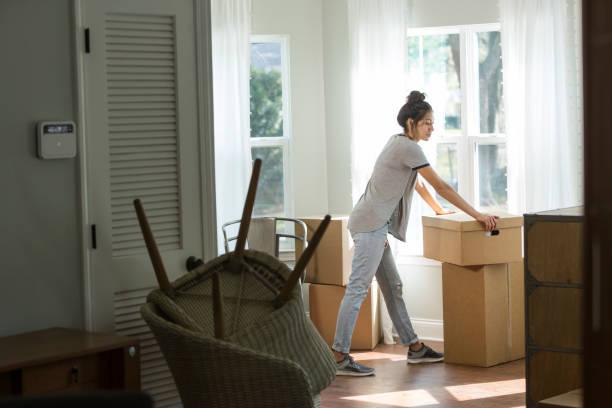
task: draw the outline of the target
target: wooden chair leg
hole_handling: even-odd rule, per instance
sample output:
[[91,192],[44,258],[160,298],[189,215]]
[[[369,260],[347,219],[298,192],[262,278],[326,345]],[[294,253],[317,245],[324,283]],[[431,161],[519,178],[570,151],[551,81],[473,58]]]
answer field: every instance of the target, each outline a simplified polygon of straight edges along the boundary
[[244,249],[245,245],[253,209],[261,166],[262,162],[261,159],[256,159],[254,163],[249,188],[245,202],[235,249],[234,252],[234,256],[242,259],[244,255]]
[[151,229],[149,224],[140,199],[135,199],[133,202],[137,215],[140,226],[146,245],[156,276],[160,289],[166,294],[171,295],[172,291],[162,260]]
[[[151,229],[141,202],[139,199],[135,199],[133,203],[136,211],[139,222],[147,248],[150,258],[154,268],[157,280],[161,290],[169,296],[174,298],[174,292],[170,284],[158,249]],[[224,339],[223,305],[218,273],[213,276],[213,313],[215,332],[215,338]]]

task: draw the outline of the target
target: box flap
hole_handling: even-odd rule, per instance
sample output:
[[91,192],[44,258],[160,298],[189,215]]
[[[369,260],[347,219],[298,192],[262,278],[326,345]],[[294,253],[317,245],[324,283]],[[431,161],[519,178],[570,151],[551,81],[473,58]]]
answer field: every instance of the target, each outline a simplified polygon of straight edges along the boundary
[[[423,226],[463,232],[472,231],[484,230],[483,224],[477,221],[472,217],[464,213],[460,212],[454,214],[435,216],[422,216]],[[491,214],[497,215],[500,217],[497,221],[497,229],[520,227],[523,225],[523,217],[519,215],[515,215],[502,212],[491,212]]]

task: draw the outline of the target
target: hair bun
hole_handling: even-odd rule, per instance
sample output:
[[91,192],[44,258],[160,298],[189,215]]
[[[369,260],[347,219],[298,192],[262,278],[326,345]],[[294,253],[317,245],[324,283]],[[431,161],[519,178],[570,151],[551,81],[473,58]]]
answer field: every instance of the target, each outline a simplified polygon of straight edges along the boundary
[[411,92],[407,98],[407,103],[409,104],[413,104],[417,103],[422,102],[425,100],[426,95],[419,91],[415,90]]

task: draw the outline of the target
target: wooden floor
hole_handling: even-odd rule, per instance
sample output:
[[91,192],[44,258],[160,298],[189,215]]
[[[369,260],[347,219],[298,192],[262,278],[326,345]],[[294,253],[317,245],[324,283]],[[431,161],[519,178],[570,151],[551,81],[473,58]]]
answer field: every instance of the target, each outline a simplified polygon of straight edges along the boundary
[[[367,377],[352,377],[340,376],[322,393],[321,408],[347,407],[360,408],[422,407],[426,408],[459,407],[516,408],[525,406],[525,398],[524,359],[486,368],[440,363],[412,365],[406,365],[406,348],[399,345],[379,345],[373,352],[351,352],[357,361],[376,368],[376,375]],[[443,351],[443,343],[425,342],[436,350]]]

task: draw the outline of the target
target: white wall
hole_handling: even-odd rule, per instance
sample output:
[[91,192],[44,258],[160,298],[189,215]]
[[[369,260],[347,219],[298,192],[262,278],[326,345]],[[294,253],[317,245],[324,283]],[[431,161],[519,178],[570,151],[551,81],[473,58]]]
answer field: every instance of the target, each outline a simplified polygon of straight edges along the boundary
[[351,133],[350,84],[350,62],[346,0],[325,0],[323,6],[323,40],[324,62],[327,151],[329,211],[333,214],[349,214],[352,208],[351,185],[351,160],[350,137]]
[[426,27],[489,23],[494,23],[499,22],[499,14],[498,1],[484,0],[409,0],[408,23],[410,27]]
[[325,115],[322,22],[321,0],[252,0],[252,34],[283,34],[289,36],[290,69],[291,85],[292,145],[291,158],[295,216],[322,215],[328,212],[327,174],[327,153],[325,133]]

